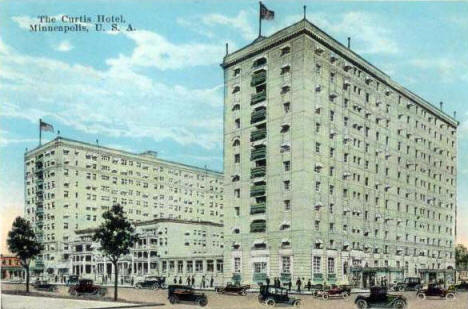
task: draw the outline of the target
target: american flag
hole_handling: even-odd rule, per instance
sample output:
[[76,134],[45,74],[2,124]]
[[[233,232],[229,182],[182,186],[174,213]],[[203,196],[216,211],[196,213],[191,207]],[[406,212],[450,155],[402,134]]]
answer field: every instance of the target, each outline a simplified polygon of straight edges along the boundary
[[260,19],[271,20],[275,19],[274,18],[274,11],[270,10],[268,10],[266,6],[264,4],[260,2]]
[[40,130],[43,131],[47,131],[54,132],[54,127],[52,125],[42,121],[40,121]]

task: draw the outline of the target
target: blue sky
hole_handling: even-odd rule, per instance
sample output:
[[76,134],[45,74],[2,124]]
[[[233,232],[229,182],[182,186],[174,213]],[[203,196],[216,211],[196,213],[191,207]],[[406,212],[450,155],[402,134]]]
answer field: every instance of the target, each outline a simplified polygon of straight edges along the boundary
[[[100,144],[132,151],[157,150],[160,157],[222,171],[223,75],[220,66],[227,41],[231,51],[251,42],[258,34],[258,1],[31,1],[0,1],[0,198],[2,214],[2,232],[9,228],[13,216],[23,211],[23,150],[37,146],[38,119],[42,118],[60,130],[62,136],[92,142],[99,138]],[[444,110],[451,114],[456,110],[460,121],[458,178],[459,240],[468,245],[468,190],[468,166],[465,160],[468,150],[468,114],[465,107],[468,93],[468,2],[338,2],[264,1],[267,7],[275,11],[275,21],[263,23],[264,34],[268,35],[302,18],[302,5],[307,4],[308,19],[343,43],[352,36],[352,49],[388,74],[395,80],[437,106],[439,101],[444,101]],[[122,15],[137,31],[115,33],[90,31],[86,33],[31,33],[28,29],[30,23],[37,23],[37,16],[88,16],[94,19],[97,14]],[[44,141],[53,138],[56,134],[44,133]]]

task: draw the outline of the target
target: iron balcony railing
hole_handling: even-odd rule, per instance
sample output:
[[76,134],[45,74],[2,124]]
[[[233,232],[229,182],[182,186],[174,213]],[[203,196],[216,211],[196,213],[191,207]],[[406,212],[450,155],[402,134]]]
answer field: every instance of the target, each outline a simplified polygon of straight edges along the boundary
[[262,101],[266,100],[266,90],[263,90],[255,94],[252,94],[251,99],[251,105],[253,105]]
[[281,273],[280,278],[281,281],[287,281],[291,280],[291,273]]
[[260,129],[251,132],[251,136],[250,140],[253,141],[255,141],[260,140],[265,138],[267,133],[266,130],[266,128],[262,128],[264,129]]
[[266,222],[264,221],[260,221],[258,222],[252,222],[250,227],[250,231],[253,232],[265,232],[266,230]]
[[256,86],[261,84],[265,82],[266,80],[266,71],[263,71],[256,73],[253,75],[252,74],[251,86]]
[[264,202],[262,203],[260,203],[251,205],[250,212],[250,214],[254,214],[265,213],[266,209],[266,203]]
[[251,118],[251,124],[261,121],[266,119],[266,109],[259,109],[261,110],[257,110],[253,112],[252,111]]
[[256,148],[251,151],[251,160],[265,159],[266,157],[266,146],[264,146]]
[[265,176],[266,172],[266,167],[264,166],[259,166],[261,167],[256,167],[251,169],[251,178],[260,177],[261,177]]
[[266,280],[267,278],[267,274],[265,273],[253,273],[253,281],[258,282],[262,282]]
[[266,189],[266,185],[255,185],[251,187],[251,196],[261,196],[265,194]]

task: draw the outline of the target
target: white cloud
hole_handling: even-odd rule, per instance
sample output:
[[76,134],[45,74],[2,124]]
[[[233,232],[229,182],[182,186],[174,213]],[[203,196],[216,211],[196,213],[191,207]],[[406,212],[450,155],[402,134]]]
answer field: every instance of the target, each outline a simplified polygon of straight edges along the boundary
[[222,59],[224,52],[224,46],[222,42],[219,44],[207,44],[195,43],[175,44],[169,41],[164,37],[154,32],[142,30],[141,31],[125,32],[124,35],[134,41],[136,45],[135,48],[130,56],[121,55],[117,58],[107,60],[107,64],[116,68],[126,68],[134,66],[147,67],[153,67],[161,70],[176,69],[181,69],[189,67],[216,64]]
[[54,49],[58,51],[65,52],[67,52],[73,49],[75,47],[67,40],[63,40],[56,46],[54,46]]
[[[23,55],[4,44],[0,44],[0,57],[2,61],[2,69],[0,73],[0,108],[3,117],[27,119],[35,124],[40,117],[50,119],[58,130],[62,124],[86,133],[114,137],[150,138],[156,141],[171,140],[183,145],[196,145],[209,149],[222,146],[222,124],[215,119],[222,118],[223,97],[221,85],[203,89],[192,89],[179,85],[168,85],[134,72],[134,68],[140,66],[163,68],[167,69],[198,65],[201,60],[192,55],[188,55],[188,59],[181,59],[182,52],[177,53],[176,46],[157,34],[144,31],[144,33],[131,35],[138,43],[131,57],[126,58],[123,64],[115,60],[108,60],[110,67],[106,70],[98,70],[84,65],[71,65],[61,61]],[[160,58],[164,50],[176,53],[167,59]],[[150,45],[157,42],[164,44],[154,49]],[[151,59],[151,49],[160,54]],[[217,61],[220,57],[211,55],[210,61]],[[202,53],[206,51],[203,47],[199,47],[198,52]],[[189,50],[193,52],[192,46],[186,46]]]
[[16,22],[20,28],[26,30],[30,30],[30,25],[39,23],[37,18],[35,18],[27,16],[15,16],[11,18],[13,19],[12,20]]
[[[451,82],[458,78],[465,79],[461,72],[465,72],[468,66],[455,58],[441,57],[433,57],[429,58],[420,58],[409,60],[409,63],[413,66],[419,69],[430,70],[434,70],[437,75],[444,82]],[[456,73],[460,71],[460,74]]]
[[246,40],[254,40],[257,36],[257,31],[248,16],[252,16],[257,13],[253,11],[240,10],[237,16],[232,17],[217,13],[196,16],[189,18],[178,18],[177,21],[178,24],[198,33],[211,38],[215,36],[212,30],[220,26],[221,26],[235,30]]
[[338,39],[342,38],[341,42],[345,41],[348,36],[352,38],[351,48],[358,53],[367,54],[395,54],[400,51],[399,47],[390,30],[392,28],[384,26],[383,17],[372,13],[356,11],[350,11],[337,16],[337,15],[330,16],[329,14],[319,13],[312,14],[307,18],[322,29]]

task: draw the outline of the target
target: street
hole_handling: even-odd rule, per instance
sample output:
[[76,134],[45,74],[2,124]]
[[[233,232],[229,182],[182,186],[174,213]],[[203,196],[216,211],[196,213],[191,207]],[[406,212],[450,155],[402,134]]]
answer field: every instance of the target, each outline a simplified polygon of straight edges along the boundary
[[[34,309],[40,307],[49,309],[80,308],[142,308],[146,309],[163,307],[164,308],[178,309],[197,308],[196,305],[181,304],[171,305],[167,299],[167,290],[142,290],[130,288],[121,288],[119,291],[119,298],[130,303],[115,303],[110,301],[106,301],[77,299],[63,299],[51,297],[37,297],[10,295],[2,294],[2,308],[7,309]],[[212,291],[202,291],[208,296],[208,304],[206,308],[221,309],[246,309],[265,308],[265,306],[258,303],[257,297],[257,293],[250,293],[246,296],[224,295],[219,295]],[[408,309],[468,309],[468,293],[464,292],[457,293],[457,298],[453,301],[442,300],[438,299],[418,300],[415,296],[415,292],[403,292],[402,294],[408,299]],[[355,294],[345,300],[340,298],[326,300],[318,299],[310,295],[291,295],[302,300],[302,308],[333,309],[357,308],[354,304]],[[63,297],[68,295],[66,287],[60,286],[58,291],[54,293],[42,292],[41,295],[59,296]],[[2,290],[10,291],[25,288],[19,285],[3,284]],[[112,296],[113,289],[108,287],[106,296]],[[146,306],[141,303],[162,304],[164,306],[152,305]]]

